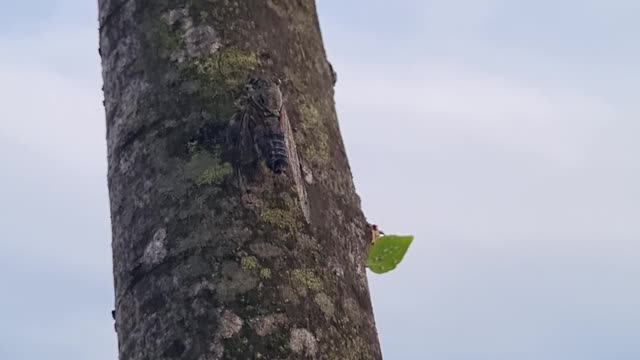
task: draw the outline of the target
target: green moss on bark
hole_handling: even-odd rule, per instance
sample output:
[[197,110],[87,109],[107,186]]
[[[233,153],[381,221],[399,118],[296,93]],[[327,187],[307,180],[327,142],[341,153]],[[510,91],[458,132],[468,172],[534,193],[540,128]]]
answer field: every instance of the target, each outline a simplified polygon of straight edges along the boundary
[[297,222],[294,214],[290,210],[284,209],[266,208],[261,213],[261,218],[267,223],[281,230],[285,230],[289,233],[295,232],[297,228]]
[[300,115],[300,124],[305,137],[304,141],[299,141],[302,145],[304,156],[308,161],[319,163],[325,163],[329,158],[329,139],[326,127],[323,122],[319,111],[314,105],[307,101],[302,101],[298,108]]
[[321,290],[323,286],[320,278],[315,275],[313,271],[304,269],[294,269],[291,273],[291,277],[292,283],[297,289],[302,290],[307,289],[316,291]]
[[191,157],[190,161],[186,165],[185,171],[187,178],[191,179],[197,186],[220,186],[226,177],[232,173],[232,167],[229,163],[223,162],[213,154],[206,151],[196,151]]
[[170,54],[170,53],[180,49],[184,48],[184,41],[182,36],[179,31],[172,29],[170,25],[162,21],[157,21],[153,27],[154,32],[153,36],[158,40],[159,46],[166,54]]
[[222,121],[229,121],[238,108],[235,100],[241,93],[251,74],[259,64],[255,54],[243,51],[237,48],[230,47],[221,49],[211,57],[199,59],[194,59],[181,66],[182,74],[182,82],[188,84],[184,91],[193,91],[195,95],[203,105],[204,109],[213,114]]
[[241,258],[241,265],[242,269],[246,271],[250,271],[257,268],[258,266],[258,261],[256,257],[254,256],[246,256]]
[[260,277],[261,278],[267,280],[265,279],[270,279],[272,275],[271,272],[272,271],[268,268],[262,268],[259,273]]
[[298,208],[295,203],[295,202],[288,194],[280,197],[273,197],[273,194],[270,194],[271,199],[266,199],[267,206],[261,210],[260,215],[262,220],[271,226],[284,231],[289,235],[297,233],[299,229],[299,218]]
[[314,298],[314,300],[321,310],[327,319],[333,318],[335,311],[335,306],[331,298],[324,293],[318,293]]

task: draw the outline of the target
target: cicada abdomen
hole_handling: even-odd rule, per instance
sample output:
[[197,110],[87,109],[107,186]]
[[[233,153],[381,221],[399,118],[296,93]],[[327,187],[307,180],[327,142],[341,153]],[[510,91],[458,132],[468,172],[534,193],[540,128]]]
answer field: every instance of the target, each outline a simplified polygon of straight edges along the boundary
[[279,87],[280,82],[261,79],[252,79],[249,83],[249,101],[253,110],[252,115],[253,120],[252,123],[254,129],[253,133],[260,152],[268,168],[276,174],[284,174],[289,164],[289,157],[282,120],[283,112],[283,101],[282,94]]
[[287,147],[285,142],[285,138],[284,134],[280,133],[281,134],[272,134],[268,137],[267,142],[268,152],[267,161],[267,165],[274,173],[279,174],[286,173],[286,169],[288,166],[288,152]]

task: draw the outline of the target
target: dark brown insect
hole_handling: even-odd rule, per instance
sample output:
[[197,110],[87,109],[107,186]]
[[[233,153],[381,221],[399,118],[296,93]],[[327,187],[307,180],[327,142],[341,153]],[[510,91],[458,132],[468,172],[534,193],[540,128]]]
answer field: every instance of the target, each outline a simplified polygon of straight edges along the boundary
[[286,173],[289,161],[289,156],[282,124],[283,108],[283,98],[279,86],[280,80],[273,81],[261,79],[251,79],[248,84],[248,98],[250,109],[242,121],[248,122],[242,127],[251,133],[258,152],[265,161],[268,168],[277,174]]

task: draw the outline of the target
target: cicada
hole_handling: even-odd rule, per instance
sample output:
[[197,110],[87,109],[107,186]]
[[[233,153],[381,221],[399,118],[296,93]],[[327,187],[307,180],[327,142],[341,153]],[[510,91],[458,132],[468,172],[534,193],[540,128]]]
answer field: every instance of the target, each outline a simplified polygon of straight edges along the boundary
[[240,122],[241,143],[244,153],[249,149],[254,149],[265,162],[268,168],[276,174],[284,174],[289,164],[289,157],[285,134],[283,127],[283,99],[279,80],[251,79],[247,85],[247,103]]

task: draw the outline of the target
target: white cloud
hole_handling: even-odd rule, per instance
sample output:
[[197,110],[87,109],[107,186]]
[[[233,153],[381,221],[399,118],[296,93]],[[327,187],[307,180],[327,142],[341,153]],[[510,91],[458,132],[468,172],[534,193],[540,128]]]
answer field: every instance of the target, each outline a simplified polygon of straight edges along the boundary
[[0,63],[0,76],[3,80],[0,84],[0,96],[3,100],[3,105],[0,109],[0,134],[18,143],[47,154],[55,160],[77,168],[88,167],[102,172],[106,165],[105,124],[100,92],[99,88],[91,88],[70,78],[35,67],[22,67]]
[[444,34],[461,33],[467,33],[485,25],[490,21],[498,9],[501,1],[499,0],[437,0],[435,1],[421,1],[418,5],[423,13],[424,17],[424,29],[430,31]]
[[590,147],[603,125],[617,116],[615,110],[602,99],[582,93],[577,89],[544,88],[530,83],[521,83],[460,64],[427,62],[419,64],[398,64],[381,67],[363,65],[351,66],[342,64],[339,88],[337,92],[342,125],[352,123],[358,126],[365,124],[367,131],[377,133],[369,139],[392,139],[397,129],[410,129],[402,132],[406,138],[385,145],[419,148],[427,141],[446,142],[482,141],[562,162],[584,162]]
[[21,259],[17,263],[43,264],[58,271],[76,271],[97,273],[110,268],[108,212],[108,200],[106,182],[106,154],[105,123],[97,54],[97,29],[90,34],[80,28],[72,29],[57,27],[41,33],[36,32],[13,38],[0,35],[0,45],[8,55],[0,60],[0,96],[3,100],[0,111],[0,148],[3,153],[4,166],[8,174],[0,179],[2,186],[1,196],[6,202],[0,222],[8,238],[15,239],[6,246],[7,259]]

